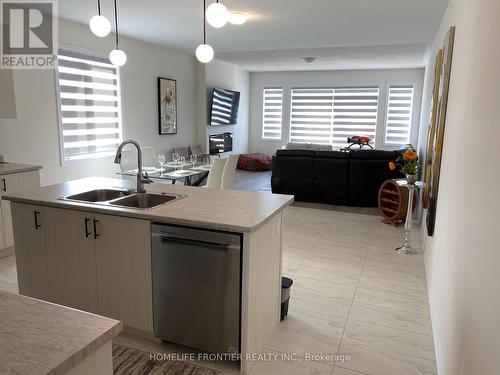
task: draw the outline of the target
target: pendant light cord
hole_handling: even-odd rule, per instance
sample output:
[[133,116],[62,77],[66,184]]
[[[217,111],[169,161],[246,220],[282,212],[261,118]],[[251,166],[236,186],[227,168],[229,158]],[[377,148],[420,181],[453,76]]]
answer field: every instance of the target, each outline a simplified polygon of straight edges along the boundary
[[97,0],[98,12],[99,17],[101,14],[101,5],[100,0]]
[[120,49],[118,48],[119,44],[118,28],[117,13],[117,0],[114,0],[114,7],[115,23],[115,27],[116,45],[116,49]]
[[203,36],[204,44],[206,44],[206,0],[204,0],[203,3]]

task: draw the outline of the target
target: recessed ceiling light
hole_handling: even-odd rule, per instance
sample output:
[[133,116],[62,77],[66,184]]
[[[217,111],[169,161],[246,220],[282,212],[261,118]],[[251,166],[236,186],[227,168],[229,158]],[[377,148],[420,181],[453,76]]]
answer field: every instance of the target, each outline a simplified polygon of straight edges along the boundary
[[229,23],[236,25],[242,25],[246,23],[249,18],[249,17],[248,13],[237,11],[230,11],[229,13],[229,17],[228,19]]
[[304,57],[303,60],[307,63],[312,63],[316,62],[317,58],[318,57]]
[[304,61],[309,64],[315,63],[318,58],[317,57],[307,56],[309,57],[304,57]]

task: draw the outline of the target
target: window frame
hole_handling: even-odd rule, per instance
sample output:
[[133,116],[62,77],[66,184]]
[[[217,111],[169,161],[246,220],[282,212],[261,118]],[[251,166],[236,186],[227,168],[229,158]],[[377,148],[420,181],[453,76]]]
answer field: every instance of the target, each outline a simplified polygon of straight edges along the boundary
[[[69,160],[65,160],[64,153],[64,142],[62,116],[61,103],[61,93],[59,81],[59,63],[57,58],[54,67],[55,86],[56,98],[56,109],[58,120],[59,154],[60,166],[64,166],[80,164],[113,157],[113,153],[111,151],[108,153],[102,153],[98,156],[92,156],[79,159]],[[119,138],[121,142],[123,140],[122,101],[122,73],[120,67],[116,67],[117,73],[117,84],[118,88],[117,92],[118,106],[118,118]],[[58,54],[60,49],[86,55],[91,58],[110,59],[105,53],[97,51],[59,43],[58,48]]]
[[[383,103],[383,83],[379,82],[369,82],[362,81],[358,82],[345,82],[329,85],[293,85],[288,88],[288,95],[286,105],[288,106],[287,131],[287,142],[291,142],[290,137],[291,137],[292,97],[292,90],[297,89],[331,89],[333,90],[338,89],[361,88],[378,88],[377,118],[375,129],[375,136],[373,139],[373,147],[377,149],[378,143],[380,115],[380,108]],[[384,129],[385,131],[385,124]]]
[[392,86],[405,85],[413,87],[412,110],[410,120],[409,139],[409,143],[416,147],[415,142],[415,129],[419,126],[418,121],[416,121],[416,112],[418,112],[416,104],[418,103],[417,101],[418,83],[414,81],[390,81],[385,83],[385,106],[384,110],[383,127],[383,132],[380,139],[380,147],[383,147],[385,149],[391,149],[396,150],[400,148],[404,144],[386,143],[387,121],[389,110],[389,99],[390,89]]
[[[260,112],[260,129],[259,140],[262,142],[282,142],[284,138],[285,132],[288,132],[284,125],[286,120],[286,108],[288,97],[288,91],[285,85],[281,84],[266,84],[260,86]],[[282,95],[281,116],[281,131],[280,138],[273,139],[269,138],[264,138],[263,134],[264,134],[264,89],[281,89],[283,93]]]

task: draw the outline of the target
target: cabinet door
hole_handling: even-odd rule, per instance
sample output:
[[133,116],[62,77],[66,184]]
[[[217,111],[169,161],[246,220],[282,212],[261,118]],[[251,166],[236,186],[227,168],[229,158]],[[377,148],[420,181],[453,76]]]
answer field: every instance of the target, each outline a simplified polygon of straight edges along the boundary
[[4,236],[3,221],[2,217],[1,206],[0,207],[0,250],[4,249],[6,247],[5,245]]
[[96,242],[96,250],[99,299],[99,314],[123,321],[124,325],[150,332],[153,332],[152,309],[151,254],[150,221],[105,215],[98,215],[98,236]]
[[[30,171],[28,172],[17,173],[0,176],[0,194],[12,193],[14,192],[32,189],[40,186],[39,171]],[[1,211],[3,226],[4,247],[9,247],[14,245],[14,239],[11,214],[11,202],[1,200]]]
[[20,294],[44,300],[48,300],[48,286],[47,257],[45,245],[45,237],[44,233],[46,224],[44,214],[44,210],[42,207],[14,202],[11,207],[14,232],[17,274]]
[[[1,200],[1,212],[2,216],[4,237],[5,247],[9,247],[14,245],[14,241],[12,225],[11,209],[11,205],[9,201]],[[21,185],[20,181],[19,174],[10,174],[6,175],[0,176],[0,189],[2,194],[10,193],[15,192],[21,190]]]
[[45,233],[45,241],[47,252],[49,298],[52,302],[94,313],[98,313],[97,284],[95,250],[95,242],[93,234],[93,223],[91,214],[83,212],[52,208],[46,208],[44,213]]

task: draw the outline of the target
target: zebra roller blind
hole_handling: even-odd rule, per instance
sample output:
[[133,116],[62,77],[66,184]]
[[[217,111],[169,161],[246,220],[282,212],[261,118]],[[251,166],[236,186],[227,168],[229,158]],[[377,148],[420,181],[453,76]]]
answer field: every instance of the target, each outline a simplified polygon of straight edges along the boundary
[[107,156],[114,153],[121,140],[120,101],[119,96],[120,88],[117,68],[109,63],[106,58],[98,58],[63,49],[58,52],[58,74],[61,144],[63,161],[67,161]]
[[283,101],[283,88],[275,87],[277,88],[263,88],[263,116],[262,139],[277,140],[281,140],[282,136],[282,123]]
[[414,89],[413,85],[392,85],[389,87],[388,98],[388,104],[385,134],[385,143],[390,144],[406,144],[410,142],[410,137],[412,118],[412,114],[414,94]]
[[336,147],[345,147],[347,143],[347,138],[353,136],[369,136],[375,139],[377,124],[379,90],[378,86],[364,87],[313,88],[292,88],[291,93],[290,136],[290,142],[300,143],[330,144]]

